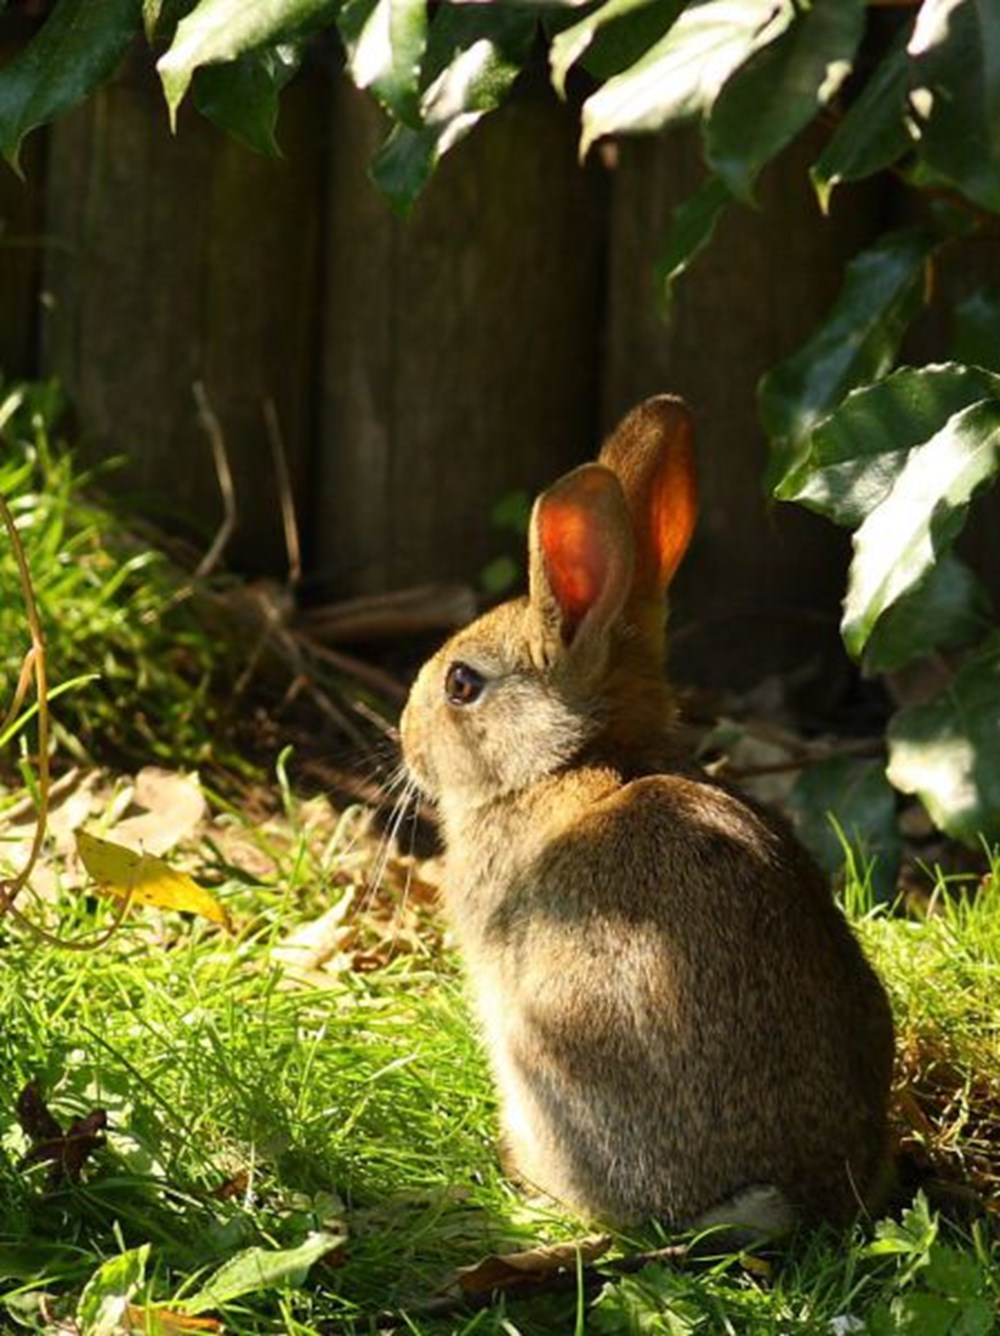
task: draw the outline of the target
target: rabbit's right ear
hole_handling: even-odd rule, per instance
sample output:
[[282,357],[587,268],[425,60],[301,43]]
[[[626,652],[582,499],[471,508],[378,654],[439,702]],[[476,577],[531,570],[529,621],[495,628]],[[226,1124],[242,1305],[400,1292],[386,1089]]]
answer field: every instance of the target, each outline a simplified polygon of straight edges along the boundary
[[660,599],[688,547],[697,516],[697,490],[693,442],[693,422],[686,404],[678,397],[663,395],[648,399],[627,415],[604,444],[598,459],[618,477],[628,502],[635,536],[636,553],[633,595],[637,600]]
[[562,649],[576,649],[600,643],[619,616],[631,589],[635,546],[628,508],[620,483],[611,471],[599,464],[585,464],[564,476],[538,497],[533,510],[529,534],[529,600],[539,617],[548,658]]

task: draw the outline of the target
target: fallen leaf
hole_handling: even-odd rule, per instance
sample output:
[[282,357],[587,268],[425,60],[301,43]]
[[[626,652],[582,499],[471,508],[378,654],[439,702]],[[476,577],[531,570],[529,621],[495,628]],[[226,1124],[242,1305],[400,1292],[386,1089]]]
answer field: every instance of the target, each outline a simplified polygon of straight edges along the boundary
[[62,1137],[62,1127],[48,1109],[37,1080],[30,1080],[18,1096],[15,1108],[17,1120],[22,1129],[32,1142]]
[[307,971],[316,969],[336,953],[344,937],[344,921],[353,905],[357,891],[351,885],[340,897],[336,903],[318,918],[297,927],[272,949],[272,960],[288,969]]
[[162,855],[195,834],[207,813],[207,805],[197,774],[183,774],[150,765],[140,770],[135,780],[132,805],[143,810],[137,815],[126,817],[115,824],[112,832],[116,842],[129,849],[154,855]]
[[225,927],[229,926],[227,913],[216,898],[185,874],[177,872],[161,859],[148,854],[137,852],[79,830],[76,834],[77,853],[100,892],[123,899],[130,895],[135,902],[197,914]]
[[183,1336],[183,1333],[196,1332],[222,1332],[224,1328],[221,1320],[216,1318],[189,1316],[172,1310],[150,1306],[145,1307],[129,1304],[126,1310],[126,1320],[130,1331],[147,1336]]
[[220,1201],[229,1200],[237,1197],[241,1197],[246,1193],[249,1183],[249,1172],[245,1169],[240,1169],[233,1174],[212,1191],[211,1196]]
[[465,1295],[474,1296],[541,1285],[559,1272],[574,1271],[579,1264],[592,1262],[608,1251],[612,1241],[608,1234],[552,1245],[542,1245],[528,1250],[502,1255],[490,1255],[470,1266],[458,1268],[453,1278],[444,1289],[457,1285]]
[[37,1081],[30,1081],[16,1102],[16,1115],[22,1129],[33,1143],[19,1163],[22,1168],[46,1161],[50,1163],[48,1183],[51,1188],[59,1186],[63,1181],[78,1182],[87,1159],[93,1151],[106,1145],[106,1139],[101,1133],[107,1125],[107,1112],[101,1108],[73,1121],[65,1134],[60,1124],[49,1111]]

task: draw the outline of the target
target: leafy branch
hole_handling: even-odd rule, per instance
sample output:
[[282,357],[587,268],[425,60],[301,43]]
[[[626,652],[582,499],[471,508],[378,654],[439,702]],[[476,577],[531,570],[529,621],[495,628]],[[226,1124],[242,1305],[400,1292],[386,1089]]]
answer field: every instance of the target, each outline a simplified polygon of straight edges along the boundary
[[899,789],[919,795],[942,828],[961,839],[1000,839],[1000,638],[986,591],[953,549],[970,511],[1000,471],[1000,294],[982,291],[953,312],[955,342],[946,364],[917,368],[898,365],[905,333],[928,304],[942,302],[935,276],[943,255],[976,239],[1000,237],[1000,58],[992,7],[971,0],[611,0],[579,5],[427,3],[423,0],[104,0],[57,0],[36,35],[0,72],[0,149],[16,170],[24,135],[63,113],[110,77],[127,48],[145,39],[173,120],[184,100],[256,149],[274,154],[280,96],[317,34],[340,43],[347,75],[376,99],[391,119],[390,135],[370,166],[372,177],[396,209],[406,214],[443,157],[507,97],[519,73],[543,46],[555,92],[579,105],[581,158],[605,136],[662,130],[687,121],[699,124],[706,177],[698,192],[676,209],[657,275],[664,301],[710,240],[721,214],[754,203],[760,173],[811,123],[819,120],[826,133],[809,174],[822,212],[842,187],[886,171],[923,202],[923,226],[887,233],[848,264],[840,295],[813,338],[761,380],[759,416],[772,446],[767,481],[777,500],[808,506],[855,534],[842,626],[845,646],[869,673],[893,672],[928,652],[947,655],[948,684],[937,696],[897,713],[889,729],[889,778]]

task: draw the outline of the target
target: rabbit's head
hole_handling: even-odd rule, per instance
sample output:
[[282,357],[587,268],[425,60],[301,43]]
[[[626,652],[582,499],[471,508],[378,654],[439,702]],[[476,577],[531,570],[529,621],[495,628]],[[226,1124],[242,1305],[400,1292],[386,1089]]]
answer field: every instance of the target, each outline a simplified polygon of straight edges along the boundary
[[458,633],[420,670],[402,720],[403,753],[411,774],[430,797],[471,808],[526,786],[587,753],[625,765],[662,752],[664,733],[672,718],[671,698],[663,677],[665,589],[690,540],[696,508],[690,420],[681,401],[661,396],[634,409],[604,446],[598,463],[582,465],[560,479],[536,500],[529,525],[529,595],[495,608]]

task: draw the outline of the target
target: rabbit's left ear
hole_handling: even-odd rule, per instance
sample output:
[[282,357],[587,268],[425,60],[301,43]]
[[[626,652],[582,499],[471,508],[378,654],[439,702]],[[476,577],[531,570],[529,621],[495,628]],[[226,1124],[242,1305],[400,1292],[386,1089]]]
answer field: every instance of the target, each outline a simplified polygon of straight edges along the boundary
[[586,464],[564,476],[537,499],[532,515],[529,536],[530,569],[529,600],[546,631],[555,631],[563,647],[573,647],[606,634],[620,614],[631,587],[634,555],[634,540],[627,504],[617,477],[601,464]]
[[684,401],[674,396],[662,395],[647,399],[626,416],[605,443],[598,459],[619,478],[631,511],[636,545],[634,594],[639,598],[661,597],[687,550],[697,518],[697,485],[694,454],[692,417]]

